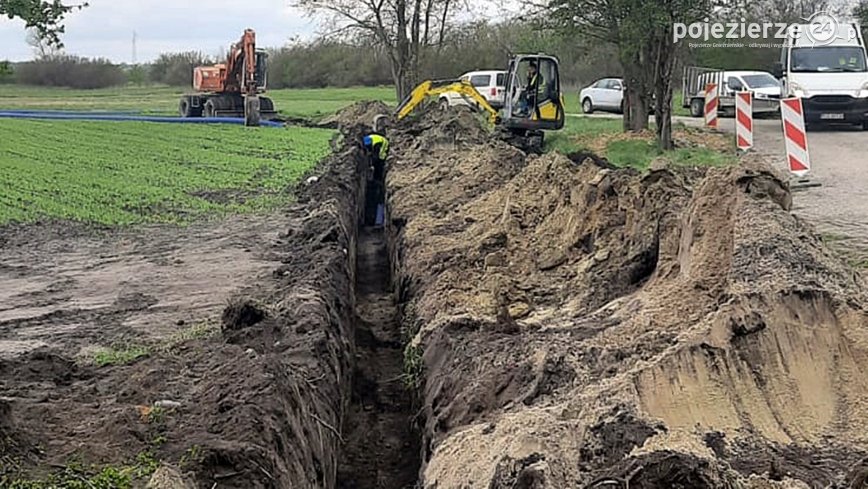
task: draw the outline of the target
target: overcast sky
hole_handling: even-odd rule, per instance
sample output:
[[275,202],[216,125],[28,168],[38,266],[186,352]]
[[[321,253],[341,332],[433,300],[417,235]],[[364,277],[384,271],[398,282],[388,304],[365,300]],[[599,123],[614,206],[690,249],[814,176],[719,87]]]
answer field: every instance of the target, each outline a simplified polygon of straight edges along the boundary
[[[257,45],[264,47],[276,47],[282,45],[291,37],[311,38],[317,30],[317,25],[289,6],[287,0],[89,0],[90,6],[80,11],[74,11],[66,17],[66,33],[62,36],[67,53],[91,57],[105,57],[117,62],[132,62],[132,32],[137,33],[137,57],[139,62],[151,61],[161,53],[194,50],[214,55],[224,50],[239,37],[247,26],[257,30]],[[24,61],[33,58],[32,50],[25,42],[26,33],[23,22],[2,17],[0,21],[0,60]]]

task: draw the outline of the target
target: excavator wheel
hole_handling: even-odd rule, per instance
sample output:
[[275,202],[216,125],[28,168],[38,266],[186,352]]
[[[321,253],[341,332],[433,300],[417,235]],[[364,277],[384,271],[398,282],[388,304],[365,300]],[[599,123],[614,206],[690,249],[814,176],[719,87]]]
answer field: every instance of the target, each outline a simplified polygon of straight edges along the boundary
[[214,99],[210,99],[205,102],[203,109],[203,116],[207,118],[217,117],[217,106]]
[[259,97],[260,103],[260,110],[262,114],[271,113],[275,111],[273,102],[270,98],[264,97]]
[[192,96],[185,96],[180,99],[179,105],[179,115],[184,118],[197,117],[201,117],[203,112],[203,108],[201,105],[197,106],[194,105],[194,101]]
[[189,97],[182,97],[179,103],[179,113],[180,117],[185,118],[192,117],[191,108],[191,101]]
[[245,98],[244,109],[244,116],[245,126],[256,127],[260,125],[261,115],[261,107],[260,98],[256,96],[250,96]]

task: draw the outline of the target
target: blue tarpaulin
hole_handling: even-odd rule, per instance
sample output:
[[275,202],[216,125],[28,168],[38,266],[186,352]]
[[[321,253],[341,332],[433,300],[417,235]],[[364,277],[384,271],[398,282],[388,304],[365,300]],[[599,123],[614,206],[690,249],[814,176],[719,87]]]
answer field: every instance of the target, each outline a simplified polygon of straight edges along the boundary
[[[244,125],[244,119],[235,117],[190,118],[138,115],[134,113],[122,112],[77,112],[55,111],[13,110],[0,110],[0,118],[29,119],[64,120],[118,121],[130,121],[164,123],[207,124],[227,124]],[[263,127],[285,127],[284,123],[262,120],[259,125]]]

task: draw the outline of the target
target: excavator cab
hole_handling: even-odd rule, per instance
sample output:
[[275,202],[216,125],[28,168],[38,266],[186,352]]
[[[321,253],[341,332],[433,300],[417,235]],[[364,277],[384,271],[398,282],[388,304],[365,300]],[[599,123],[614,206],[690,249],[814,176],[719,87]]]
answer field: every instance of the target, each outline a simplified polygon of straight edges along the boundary
[[505,105],[502,118],[503,124],[507,129],[522,131],[559,130],[564,126],[565,116],[563,98],[561,91],[559,73],[559,63],[556,57],[542,54],[533,55],[515,55],[510,62],[507,77]]

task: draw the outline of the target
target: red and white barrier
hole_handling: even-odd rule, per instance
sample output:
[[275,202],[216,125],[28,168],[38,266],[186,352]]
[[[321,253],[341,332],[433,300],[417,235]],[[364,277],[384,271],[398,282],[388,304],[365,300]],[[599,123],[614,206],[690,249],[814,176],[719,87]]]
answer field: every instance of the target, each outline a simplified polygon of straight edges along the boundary
[[741,150],[746,151],[753,147],[753,130],[752,93],[748,91],[744,91],[736,93],[735,103],[736,117],[736,138],[737,148]]
[[800,98],[786,98],[781,100],[781,114],[789,171],[798,177],[806,175],[810,171],[811,165],[806,135],[802,102]]
[[716,128],[718,127],[718,113],[719,99],[717,89],[717,84],[710,83],[705,86],[705,122],[707,127]]

